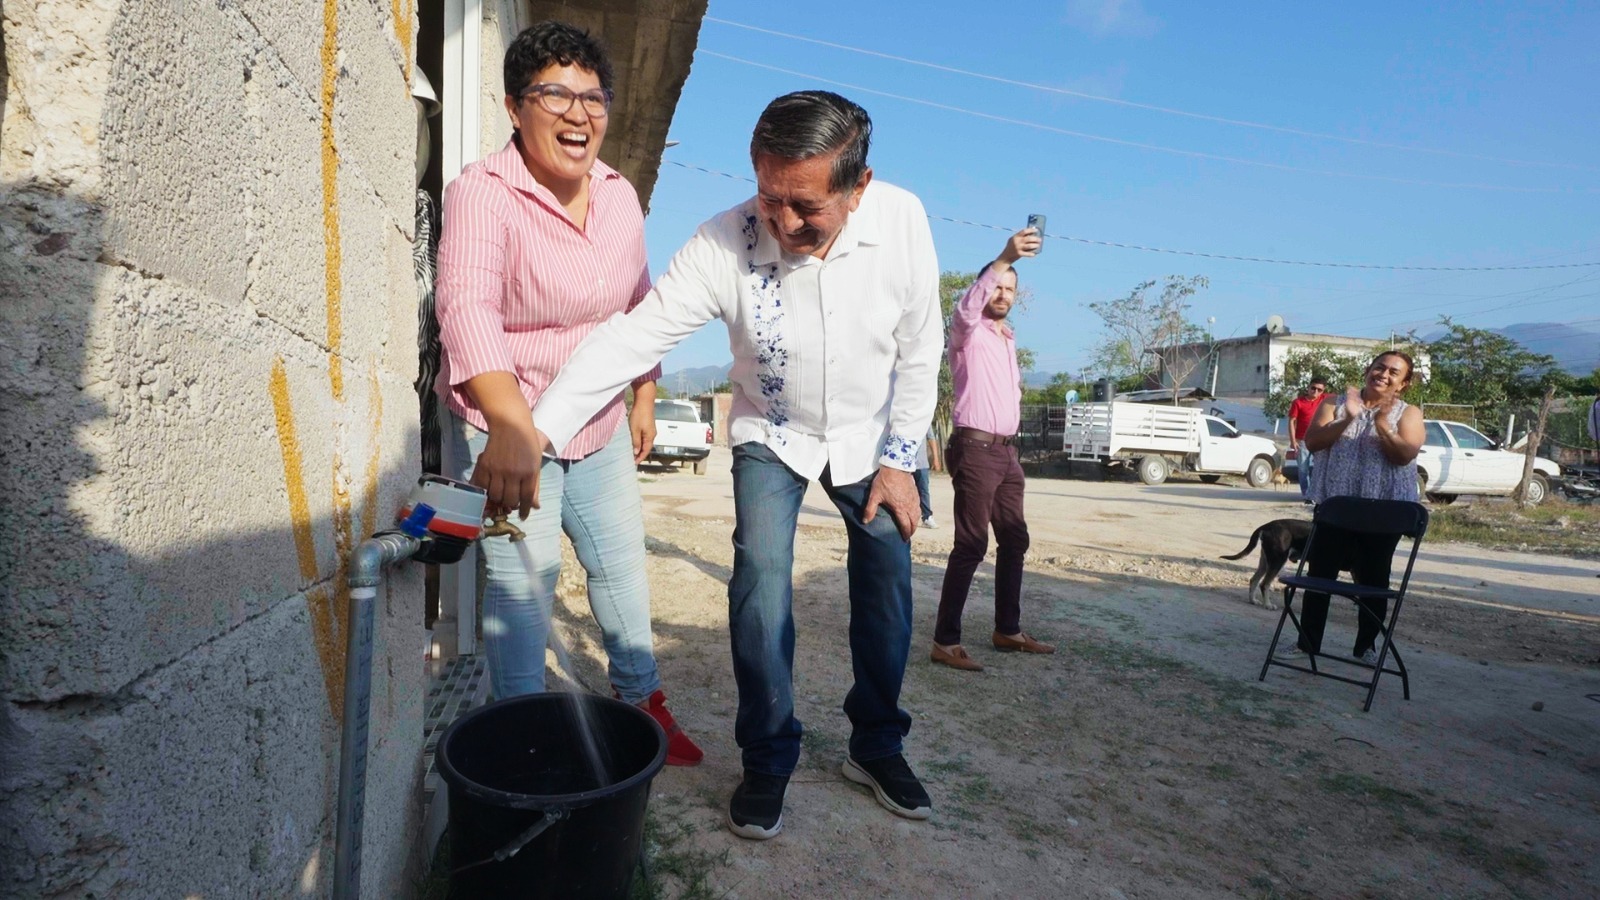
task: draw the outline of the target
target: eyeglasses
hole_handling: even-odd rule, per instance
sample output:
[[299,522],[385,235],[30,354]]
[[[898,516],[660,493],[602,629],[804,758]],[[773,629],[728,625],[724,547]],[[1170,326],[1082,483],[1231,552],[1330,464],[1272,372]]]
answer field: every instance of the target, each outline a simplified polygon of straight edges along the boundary
[[615,94],[607,89],[599,88],[577,93],[562,85],[553,83],[537,83],[527,88],[518,99],[525,99],[531,96],[537,98],[540,105],[548,112],[556,116],[564,116],[580,99],[586,113],[593,118],[605,118]]

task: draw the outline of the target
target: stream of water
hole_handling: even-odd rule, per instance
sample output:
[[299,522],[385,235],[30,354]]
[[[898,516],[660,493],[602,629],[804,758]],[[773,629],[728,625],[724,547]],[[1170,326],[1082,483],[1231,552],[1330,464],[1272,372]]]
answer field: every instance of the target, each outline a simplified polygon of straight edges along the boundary
[[[593,790],[611,785],[613,779],[600,748],[598,732],[591,718],[587,693],[577,681],[567,645],[552,614],[548,631],[548,645],[555,651],[562,674],[561,685],[571,716],[571,720],[577,731],[577,742],[587,767],[587,773],[594,781]],[[536,569],[530,550],[525,541],[516,541],[515,544],[530,582]]]

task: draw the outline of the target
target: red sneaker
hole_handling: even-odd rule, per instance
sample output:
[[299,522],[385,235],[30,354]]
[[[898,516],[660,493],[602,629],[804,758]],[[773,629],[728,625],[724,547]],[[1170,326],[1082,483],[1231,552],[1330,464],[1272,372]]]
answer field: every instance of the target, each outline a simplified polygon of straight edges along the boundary
[[644,702],[637,705],[655,719],[667,734],[668,744],[666,764],[676,766],[693,766],[699,764],[703,757],[703,752],[681,728],[666,705],[664,692],[658,689]]

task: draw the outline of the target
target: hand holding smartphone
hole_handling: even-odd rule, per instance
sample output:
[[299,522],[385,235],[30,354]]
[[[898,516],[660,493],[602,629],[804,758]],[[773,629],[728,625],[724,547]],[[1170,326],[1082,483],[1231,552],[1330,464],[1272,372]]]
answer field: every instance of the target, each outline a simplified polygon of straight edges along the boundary
[[1043,214],[1030,214],[1027,219],[1027,223],[1026,227],[1036,229],[1039,238],[1041,243],[1038,252],[1042,252],[1042,244],[1045,234],[1047,216]]

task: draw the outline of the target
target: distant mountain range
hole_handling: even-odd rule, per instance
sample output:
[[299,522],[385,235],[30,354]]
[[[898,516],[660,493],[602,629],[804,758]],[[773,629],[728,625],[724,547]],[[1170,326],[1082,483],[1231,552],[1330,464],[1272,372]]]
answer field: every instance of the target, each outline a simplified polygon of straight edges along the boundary
[[1559,367],[1570,374],[1585,376],[1600,366],[1600,327],[1567,325],[1563,323],[1521,323],[1493,330],[1516,341],[1531,352],[1547,354],[1555,358]]
[[719,366],[704,366],[679,370],[664,374],[658,383],[658,391],[661,396],[695,396],[709,391],[727,380],[732,367],[732,362]]
[[[1575,375],[1586,375],[1600,366],[1600,327],[1570,325],[1563,323],[1520,323],[1490,330],[1515,340],[1529,351],[1551,355],[1562,370]],[[727,380],[732,366],[731,362],[720,366],[705,366],[679,370],[664,374],[659,384],[662,396],[695,395],[706,392]],[[1024,382],[1028,387],[1037,388],[1046,386],[1054,373],[1036,371],[1024,373]],[[1443,335],[1443,330],[1425,335],[1424,340],[1434,340]]]
[[[1548,355],[1554,358],[1559,368],[1573,375],[1586,375],[1600,367],[1600,327],[1589,325],[1583,326],[1546,322],[1542,323],[1520,323],[1488,330],[1502,335],[1516,341],[1528,351]],[[1432,341],[1442,337],[1445,332],[1441,330],[1424,334],[1424,340]]]

